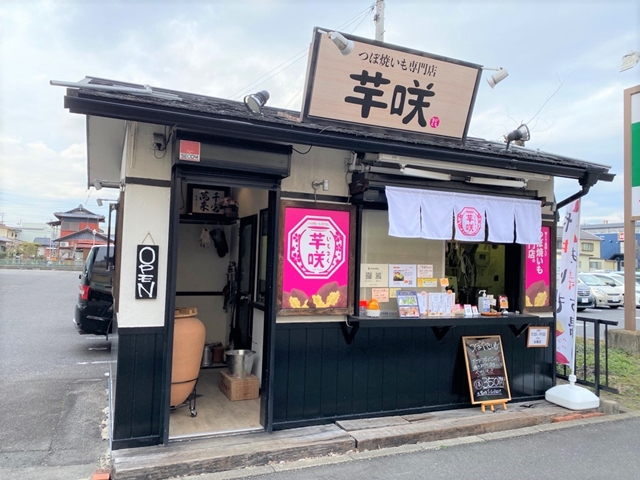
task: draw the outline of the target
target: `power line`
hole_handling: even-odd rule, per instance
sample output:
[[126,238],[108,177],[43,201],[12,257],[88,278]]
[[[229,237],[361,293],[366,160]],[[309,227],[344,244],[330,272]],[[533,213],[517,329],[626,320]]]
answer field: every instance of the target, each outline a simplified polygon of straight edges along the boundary
[[[241,94],[249,90],[249,88],[254,89],[256,88],[283,71],[296,63],[308,54],[308,49],[305,48],[291,57],[287,60],[236,92],[228,98],[237,99],[243,96]],[[353,23],[363,16],[360,22],[356,28],[360,25],[367,14],[372,12],[375,8],[375,4],[371,4],[371,5],[344,24],[338,27],[338,30],[342,30],[348,28]],[[279,69],[281,69],[267,78],[265,77]],[[260,82],[263,78],[264,78],[264,81]]]

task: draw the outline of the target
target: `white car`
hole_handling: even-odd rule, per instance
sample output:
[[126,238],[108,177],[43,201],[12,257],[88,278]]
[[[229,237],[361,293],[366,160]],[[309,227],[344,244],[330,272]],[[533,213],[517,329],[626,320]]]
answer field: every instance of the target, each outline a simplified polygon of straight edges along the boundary
[[[624,279],[624,275],[621,275],[612,273],[604,274],[606,273],[593,272],[591,274],[603,280],[608,284],[612,286],[617,286],[625,290]],[[638,277],[636,277],[635,286],[635,303],[636,307],[640,307],[640,286]]]
[[579,282],[589,286],[596,299],[596,307],[605,306],[615,309],[624,305],[624,290],[618,286],[611,286],[604,280],[595,276],[594,274],[579,273],[578,278]]

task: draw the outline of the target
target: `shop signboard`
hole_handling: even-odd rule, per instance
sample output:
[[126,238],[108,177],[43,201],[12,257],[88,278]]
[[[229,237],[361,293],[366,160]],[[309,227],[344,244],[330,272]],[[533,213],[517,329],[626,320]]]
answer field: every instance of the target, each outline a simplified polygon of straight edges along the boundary
[[504,404],[511,399],[509,383],[500,335],[492,335],[490,336],[463,336],[462,341],[472,404],[482,404],[482,411],[484,411],[484,405],[489,405],[492,409],[495,404]]
[[550,227],[542,225],[541,229],[540,242],[537,244],[529,244],[525,245],[525,307],[528,309],[539,307],[547,307],[546,310],[551,305],[550,298],[550,287],[551,275],[550,269]]
[[631,169],[631,181],[632,201],[631,216],[635,219],[640,219],[640,86],[625,91],[626,112],[625,121],[625,151],[625,155],[630,159]]
[[307,72],[305,93],[302,110],[302,120],[316,123],[343,122],[354,125],[363,125],[369,128],[390,129],[464,141],[467,133],[482,67],[478,65],[345,34],[344,38],[353,43],[353,48],[346,56],[329,37],[325,30],[315,28]]
[[153,299],[157,298],[158,260],[158,253],[159,247],[156,245],[137,245],[136,264],[136,280],[135,299]]
[[281,201],[280,221],[281,229],[279,252],[279,268],[277,298],[277,315],[344,315],[353,313],[353,294],[355,258],[352,244],[355,239],[355,207],[348,205],[287,201]]

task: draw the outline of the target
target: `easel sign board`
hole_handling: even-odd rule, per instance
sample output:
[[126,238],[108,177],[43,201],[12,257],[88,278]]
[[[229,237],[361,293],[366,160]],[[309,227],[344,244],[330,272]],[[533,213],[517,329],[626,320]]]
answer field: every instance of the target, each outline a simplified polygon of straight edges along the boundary
[[472,404],[482,404],[482,412],[485,405],[490,405],[493,411],[493,405],[500,404],[506,409],[506,402],[511,400],[509,385],[500,335],[489,335],[487,336],[463,336],[462,341]]

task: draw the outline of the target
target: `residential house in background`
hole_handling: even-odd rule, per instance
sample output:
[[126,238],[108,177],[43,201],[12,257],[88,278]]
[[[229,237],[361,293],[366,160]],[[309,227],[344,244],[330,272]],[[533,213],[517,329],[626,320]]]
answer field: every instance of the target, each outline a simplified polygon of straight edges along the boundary
[[[578,272],[587,272],[597,270],[615,270],[617,266],[617,262],[603,257],[601,254],[601,245],[602,239],[598,236],[581,229],[580,234],[580,250],[578,262]],[[557,260],[560,261],[562,242],[562,238],[557,238]]]
[[19,229],[15,227],[11,227],[4,224],[0,224],[0,252],[4,252],[12,246],[21,242],[18,238]]
[[20,222],[17,238],[22,242],[39,243],[35,239],[53,239],[54,230],[52,226],[46,223],[34,223]]
[[107,237],[102,231],[98,225],[106,220],[103,215],[98,215],[86,209],[81,205],[76,208],[65,212],[55,212],[54,215],[58,220],[47,223],[54,228],[54,236],[58,237],[53,240],[56,247],[56,258],[62,260],[85,260],[92,245],[102,245],[107,243]]
[[54,243],[52,238],[46,237],[35,237],[32,242],[33,243],[38,244],[37,257],[43,257],[48,260],[56,257],[56,251],[57,249]]
[[[625,248],[624,227],[624,223],[610,223],[606,222],[599,224],[582,225],[581,230],[594,234],[602,239],[601,246],[601,255],[603,259],[610,260],[616,264],[609,269],[616,270],[624,270],[624,256]],[[633,246],[636,252],[635,256],[636,260],[635,270],[640,269],[640,225],[636,225],[635,241]]]

